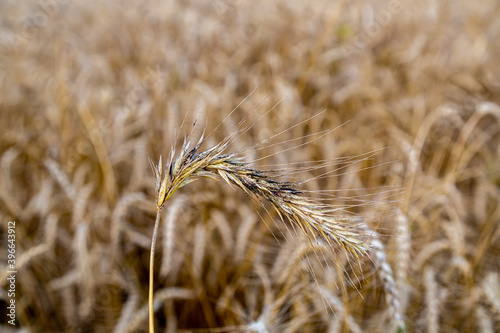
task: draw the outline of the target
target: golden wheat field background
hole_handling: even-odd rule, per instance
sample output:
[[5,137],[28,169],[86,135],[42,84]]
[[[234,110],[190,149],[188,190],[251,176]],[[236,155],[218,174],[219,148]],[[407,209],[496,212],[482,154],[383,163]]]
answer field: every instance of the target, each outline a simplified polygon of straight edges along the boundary
[[[156,212],[154,177],[147,158],[165,160],[173,147],[178,152],[187,134],[196,142],[201,135],[211,133],[201,149],[208,149],[239,129],[227,152],[237,153],[258,169],[281,169],[280,181],[304,181],[296,189],[331,206],[350,223],[364,222],[371,250],[358,260],[305,234],[262,202],[223,181],[200,179],[178,190],[166,203],[162,211],[154,268],[155,331],[161,332],[500,332],[500,4],[496,1],[411,1],[407,0],[301,1],[194,0],[186,1],[71,1],[61,0],[13,1],[0,1],[0,328],[2,332],[148,332],[149,252]],[[11,300],[15,300],[15,319],[9,318]]]

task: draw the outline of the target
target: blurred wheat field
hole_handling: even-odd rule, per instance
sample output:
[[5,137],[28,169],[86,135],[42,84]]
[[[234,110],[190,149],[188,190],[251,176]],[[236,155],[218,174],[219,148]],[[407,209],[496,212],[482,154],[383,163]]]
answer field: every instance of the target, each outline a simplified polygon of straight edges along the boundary
[[[500,332],[500,97],[500,5],[495,1],[348,1],[249,1],[239,0],[143,1],[82,1],[0,1],[0,238],[1,332],[147,332],[147,313],[149,248],[156,213],[154,179],[148,161],[167,156],[172,146],[180,148],[184,134],[193,130],[194,142],[205,130],[214,131],[205,148],[218,144],[244,120],[254,125],[227,149],[231,152],[242,152],[260,168],[276,165],[290,169],[291,179],[308,180],[299,190],[321,197],[334,207],[346,207],[343,213],[366,222],[374,230],[372,251],[356,266],[339,251],[332,252],[297,232],[266,205],[254,202],[244,193],[220,181],[201,179],[178,190],[163,209],[155,263],[155,319],[158,332],[397,332],[397,314],[404,320],[407,332]],[[16,220],[16,326],[8,322],[7,222]],[[248,149],[268,139],[261,149]]]

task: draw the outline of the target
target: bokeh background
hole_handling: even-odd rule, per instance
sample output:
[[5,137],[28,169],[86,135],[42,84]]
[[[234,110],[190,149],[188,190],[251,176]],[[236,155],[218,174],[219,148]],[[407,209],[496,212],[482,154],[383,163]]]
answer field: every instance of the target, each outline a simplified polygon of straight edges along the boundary
[[[155,214],[153,176],[147,157],[155,161],[180,143],[185,133],[193,132],[193,138],[217,128],[204,148],[213,145],[235,130],[243,118],[250,127],[228,150],[245,153],[249,160],[258,160],[256,167],[277,164],[290,168],[290,176],[307,181],[301,188],[332,199],[332,205],[346,207],[345,213],[361,216],[379,235],[384,247],[378,252],[390,267],[391,276],[375,257],[365,259],[357,268],[339,253],[317,256],[322,251],[300,235],[293,235],[274,213],[223,182],[202,179],[179,190],[163,209],[155,271],[156,324],[158,332],[397,332],[396,313],[403,317],[407,332],[500,332],[500,4],[496,1],[372,1],[250,1],[244,0],[132,1],[0,0],[0,285],[1,332],[146,332],[149,249]],[[16,327],[7,324],[7,221],[16,220]],[[279,132],[259,150],[248,149]],[[297,171],[319,163],[322,168]],[[322,137],[323,131],[341,127]],[[328,171],[326,178],[313,178]]]

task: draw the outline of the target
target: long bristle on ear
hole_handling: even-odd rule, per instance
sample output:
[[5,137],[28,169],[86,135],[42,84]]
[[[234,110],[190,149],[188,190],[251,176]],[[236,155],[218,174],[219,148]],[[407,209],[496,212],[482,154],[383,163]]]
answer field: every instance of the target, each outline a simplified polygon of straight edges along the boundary
[[190,141],[185,138],[181,153],[176,157],[171,159],[170,165],[166,168],[170,173],[162,175],[161,185],[157,193],[157,204],[160,208],[178,189],[190,183],[198,177],[214,178],[219,177],[228,183],[235,185],[246,193],[254,197],[266,200],[284,217],[293,223],[311,239],[321,238],[332,247],[339,248],[347,254],[357,259],[366,254],[370,247],[367,237],[357,225],[346,221],[342,221],[333,216],[331,208],[307,196],[302,192],[292,187],[295,183],[278,181],[276,177],[276,171],[272,171],[255,169],[251,164],[243,161],[242,157],[235,153],[223,153],[229,144],[229,139],[224,140],[219,144],[198,153],[198,151],[203,141],[203,136],[193,148],[189,150]]

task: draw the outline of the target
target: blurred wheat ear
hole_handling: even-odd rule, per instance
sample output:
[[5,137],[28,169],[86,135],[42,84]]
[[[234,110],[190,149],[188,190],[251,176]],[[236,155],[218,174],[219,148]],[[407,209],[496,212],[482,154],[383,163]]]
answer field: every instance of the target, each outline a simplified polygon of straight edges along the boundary
[[254,168],[237,153],[224,153],[237,132],[235,132],[218,144],[206,150],[199,152],[201,146],[205,140],[203,135],[192,149],[190,140],[185,138],[181,151],[175,159],[175,149],[172,147],[168,160],[164,169],[162,169],[162,157],[157,165],[150,161],[154,173],[157,211],[151,246],[150,268],[149,305],[149,318],[150,332],[154,332],[153,299],[153,274],[154,252],[161,210],[166,201],[181,187],[201,177],[216,179],[218,175],[228,183],[236,185],[250,196],[256,198],[264,199],[271,203],[283,220],[288,219],[294,228],[298,227],[308,238],[311,242],[320,240],[326,243],[331,248],[339,248],[350,257],[356,259],[366,254],[370,247],[367,235],[358,225],[340,220],[332,215],[336,210],[321,202],[305,196],[304,193],[293,188],[299,183],[278,181],[278,178],[287,174],[280,174],[279,170],[259,170]]

